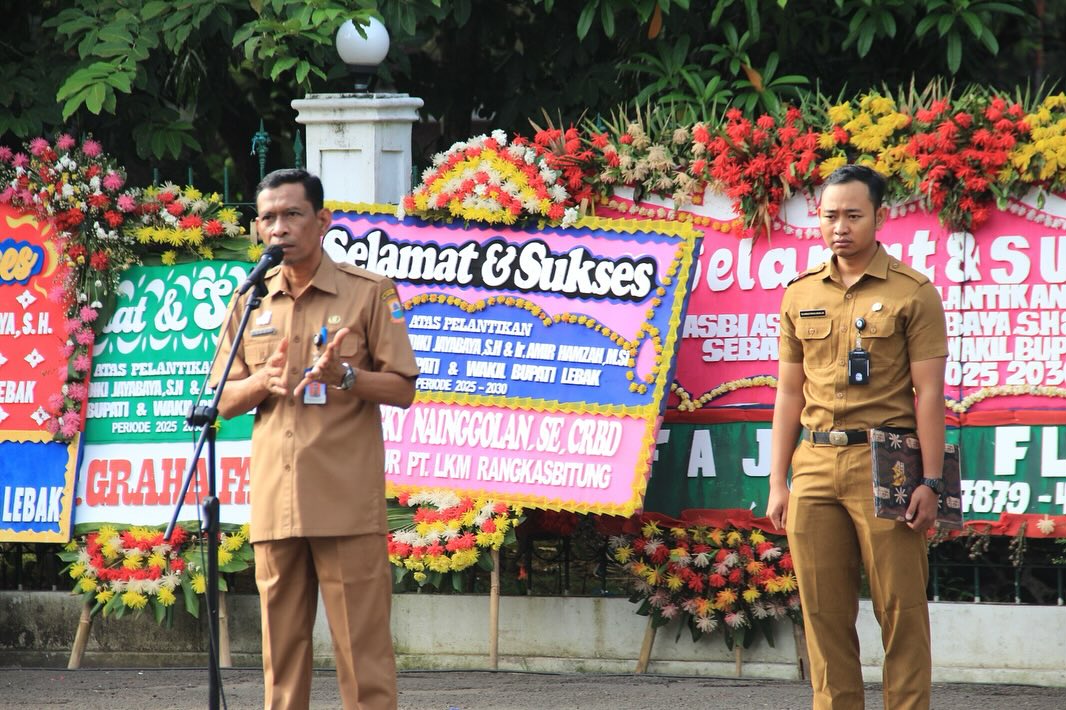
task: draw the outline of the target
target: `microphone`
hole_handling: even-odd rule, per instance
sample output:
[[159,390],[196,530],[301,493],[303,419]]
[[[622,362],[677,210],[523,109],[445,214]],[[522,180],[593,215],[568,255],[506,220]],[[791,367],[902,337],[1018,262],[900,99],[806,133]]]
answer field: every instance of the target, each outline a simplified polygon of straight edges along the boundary
[[238,291],[238,295],[243,295],[253,286],[261,282],[266,272],[281,262],[283,255],[283,249],[281,245],[275,244],[267,248],[260,257],[259,261]]

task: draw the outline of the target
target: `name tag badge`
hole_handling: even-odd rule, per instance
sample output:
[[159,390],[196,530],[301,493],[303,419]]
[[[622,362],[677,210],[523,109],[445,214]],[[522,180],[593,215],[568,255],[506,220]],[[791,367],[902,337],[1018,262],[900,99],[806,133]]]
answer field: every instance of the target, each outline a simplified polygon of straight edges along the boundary
[[[318,381],[311,381],[305,388],[303,394],[303,403],[309,405],[322,405],[326,403],[326,385]],[[310,372],[310,368],[304,373]]]
[[808,309],[806,310],[800,310],[799,314],[801,318],[814,317],[824,317],[827,315],[827,311],[824,309]]

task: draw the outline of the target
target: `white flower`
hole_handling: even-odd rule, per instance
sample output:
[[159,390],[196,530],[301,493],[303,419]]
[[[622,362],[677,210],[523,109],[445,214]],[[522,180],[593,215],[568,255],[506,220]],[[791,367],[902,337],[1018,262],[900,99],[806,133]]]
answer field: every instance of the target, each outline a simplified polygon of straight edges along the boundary
[[497,128],[496,130],[492,131],[491,136],[501,147],[507,145],[508,139],[506,132]]
[[564,210],[564,215],[560,226],[567,227],[574,225],[578,219],[578,211],[575,207],[571,207]]
[[63,197],[70,197],[74,195],[74,187],[69,183],[65,183],[61,189],[61,193]]
[[95,191],[99,191],[100,185],[101,184],[100,177],[97,175],[91,178],[89,182],[90,187]]
[[557,184],[552,184],[548,191],[551,198],[554,202],[562,202],[566,200],[568,196],[568,193],[563,185],[556,183]]
[[405,211],[404,206],[402,198],[396,207],[395,215],[397,219],[403,220],[405,217]]
[[1045,535],[1050,535],[1055,532],[1056,523],[1045,514],[1044,517],[1036,522],[1036,527]]

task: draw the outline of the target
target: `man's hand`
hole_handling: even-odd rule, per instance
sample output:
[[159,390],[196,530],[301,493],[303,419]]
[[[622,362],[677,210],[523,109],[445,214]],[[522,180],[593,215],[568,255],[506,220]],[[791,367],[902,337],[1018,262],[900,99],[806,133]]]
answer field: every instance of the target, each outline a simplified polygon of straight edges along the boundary
[[334,336],[314,363],[312,367],[293,391],[294,396],[300,397],[307,386],[316,381],[339,386],[344,374],[339,361],[334,354],[334,350],[339,346],[350,332],[350,328],[341,328]]
[[927,486],[919,485],[912,494],[906,514],[907,525],[914,530],[924,533],[935,524],[938,509],[939,497],[937,493]]
[[775,487],[777,486],[771,486],[767,505],[766,516],[776,528],[783,531],[785,529],[790,492],[787,486]]
[[287,356],[288,338],[283,338],[275,351],[267,360],[265,366],[258,371],[257,375],[263,379],[263,385],[270,394],[283,395],[287,393],[285,386],[285,371],[287,363]]

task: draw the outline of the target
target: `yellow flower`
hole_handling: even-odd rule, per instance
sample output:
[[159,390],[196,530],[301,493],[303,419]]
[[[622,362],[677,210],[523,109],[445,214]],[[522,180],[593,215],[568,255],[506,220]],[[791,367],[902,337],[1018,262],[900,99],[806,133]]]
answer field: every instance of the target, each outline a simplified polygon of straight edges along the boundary
[[199,572],[192,576],[191,582],[193,590],[196,594],[203,594],[206,590],[206,580],[204,574]]
[[123,561],[122,566],[126,569],[134,570],[140,568],[144,553],[138,549],[125,550],[125,558]]
[[832,149],[836,144],[836,139],[832,132],[824,132],[819,134],[818,141],[818,147],[822,149]]
[[754,544],[759,544],[766,541],[766,538],[762,531],[758,529],[753,529],[749,536],[750,541]]
[[135,609],[143,609],[149,601],[145,595],[138,592],[130,591],[125,591],[121,597],[122,601],[125,606]]
[[655,521],[648,521],[643,525],[641,530],[643,537],[650,538],[660,534],[661,530]]
[[730,547],[736,547],[739,543],[743,541],[743,536],[738,530],[732,530],[727,533],[726,538],[726,544]]
[[70,567],[69,574],[72,579],[77,579],[83,575],[84,575],[87,568],[86,564],[82,562],[77,562]]
[[201,258],[208,260],[214,259],[214,254],[212,249],[208,246],[200,246],[197,251]]
[[626,544],[615,549],[614,554],[614,558],[618,563],[624,564],[632,558],[633,549]]
[[221,567],[227,564],[233,559],[233,554],[230,550],[220,547],[218,551],[218,563]]
[[149,557],[147,561],[147,567],[157,567],[161,569],[166,566],[166,556],[159,551],[154,551]]
[[183,195],[187,200],[192,201],[199,200],[202,196],[202,192],[192,186],[186,186],[183,190]]
[[819,164],[819,174],[825,178],[838,168],[848,163],[846,156],[837,156],[835,157],[828,158]]
[[220,210],[218,214],[218,219],[223,222],[227,222],[234,223],[239,221],[239,215],[236,209],[231,207],[227,207]]
[[672,573],[667,576],[666,583],[668,588],[672,591],[679,591],[684,584],[683,579],[677,575]]
[[249,246],[246,253],[249,260],[253,262],[257,262],[261,256],[264,250],[264,245],[260,243],[256,244],[253,244]]
[[835,124],[841,124],[851,119],[853,115],[853,111],[850,103],[844,103],[830,107],[827,111],[828,118]]
[[737,599],[736,592],[730,588],[726,588],[719,591],[715,596],[715,605],[721,609],[730,609]]
[[175,596],[172,590],[166,587],[161,587],[157,595],[159,602],[164,606],[168,607],[174,604],[176,600]]
[[176,251],[172,250],[167,250],[162,254],[161,259],[161,264],[169,266],[176,264],[177,255]]
[[95,598],[97,602],[101,604],[105,604],[111,600],[114,596],[114,591],[110,589],[106,589],[98,593]]
[[88,577],[82,577],[78,583],[78,587],[81,592],[89,592],[95,590],[97,586],[96,580]]
[[427,579],[427,575],[424,573],[419,571],[414,573],[413,576],[416,582],[421,583]]
[[760,591],[757,588],[751,587],[748,588],[743,591],[743,597],[746,602],[751,603],[758,599],[761,595]]

